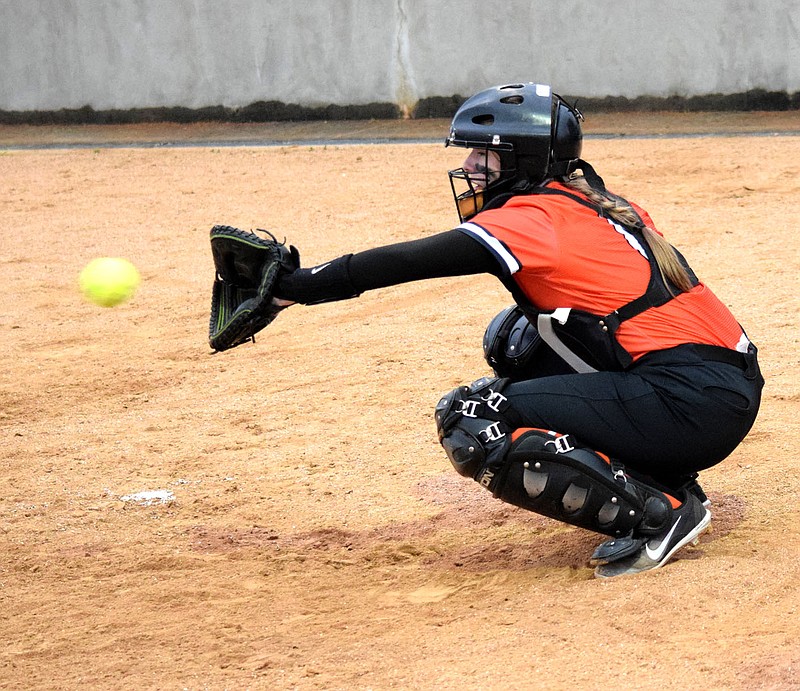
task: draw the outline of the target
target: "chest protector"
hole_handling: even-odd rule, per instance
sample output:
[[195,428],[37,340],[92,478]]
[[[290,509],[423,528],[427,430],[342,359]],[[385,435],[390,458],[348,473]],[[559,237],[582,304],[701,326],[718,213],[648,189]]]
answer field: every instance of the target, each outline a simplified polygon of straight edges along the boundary
[[[638,226],[622,226],[638,240],[645,254],[650,267],[650,280],[644,293],[608,314],[600,315],[564,306],[549,312],[536,309],[511,276],[504,283],[532,325],[536,327],[539,335],[559,356],[577,372],[586,373],[601,371],[621,371],[627,369],[633,362],[631,355],[618,341],[616,335],[621,324],[649,309],[666,304],[682,291],[675,286],[666,282],[642,233],[644,224],[641,220]],[[535,194],[552,194],[565,196],[597,212],[600,217],[609,218],[600,206],[579,196],[562,190],[541,187],[529,192]],[[698,279],[680,252],[674,250],[678,259],[688,273],[693,286],[698,285]]]

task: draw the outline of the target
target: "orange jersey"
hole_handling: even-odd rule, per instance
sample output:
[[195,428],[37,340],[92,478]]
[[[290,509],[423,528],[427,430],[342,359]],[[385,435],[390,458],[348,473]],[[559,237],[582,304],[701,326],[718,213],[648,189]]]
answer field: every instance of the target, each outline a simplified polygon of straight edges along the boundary
[[[602,315],[610,313],[643,294],[650,280],[650,266],[641,242],[622,226],[600,216],[593,210],[563,195],[515,195],[501,207],[483,211],[458,227],[488,248],[534,306],[542,312],[567,307]],[[662,306],[650,309],[622,323],[616,338],[635,360],[649,352],[689,343],[711,344],[745,352],[749,343],[736,320],[724,304],[701,282],[689,292],[682,293]],[[643,210],[635,207],[648,227],[655,229],[651,219]],[[582,196],[557,182],[547,186]]]

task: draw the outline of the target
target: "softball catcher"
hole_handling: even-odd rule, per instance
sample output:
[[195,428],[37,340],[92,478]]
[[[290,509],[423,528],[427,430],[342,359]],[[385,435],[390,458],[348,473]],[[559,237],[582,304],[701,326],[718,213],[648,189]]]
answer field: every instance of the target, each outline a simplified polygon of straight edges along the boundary
[[698,473],[726,459],[751,429],[759,408],[763,383],[755,348],[729,310],[695,274],[683,256],[658,232],[645,210],[607,189],[601,176],[582,157],[582,115],[544,84],[525,83],[492,87],[470,97],[455,114],[445,145],[469,150],[462,167],[448,172],[460,223],[453,229],[433,236],[337,257],[314,268],[301,268],[297,251],[274,240],[218,226],[211,231],[216,273],[209,337],[213,348],[220,351],[246,342],[291,303],[311,304],[353,298],[366,291],[417,280],[484,273],[495,275],[507,288],[514,302],[490,321],[483,339],[484,354],[495,375],[447,392],[435,408],[439,441],[457,472],[476,481],[501,501],[607,536],[590,558],[598,578],[630,574],[661,567],[682,547],[695,541],[710,525],[709,501],[697,481]]

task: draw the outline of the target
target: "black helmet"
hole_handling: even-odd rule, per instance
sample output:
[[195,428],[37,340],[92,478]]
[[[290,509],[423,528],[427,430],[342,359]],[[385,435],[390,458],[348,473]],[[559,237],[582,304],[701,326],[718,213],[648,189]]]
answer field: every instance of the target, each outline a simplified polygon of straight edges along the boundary
[[[480,189],[474,186],[469,174],[463,168],[449,171],[457,208],[462,221],[474,215],[490,201],[503,193],[521,193],[549,178],[565,176],[575,170],[582,149],[581,113],[569,105],[547,85],[527,83],[496,86],[477,93],[462,104],[453,118],[449,135],[445,142],[445,146],[456,146],[487,151],[495,151],[499,156],[501,169],[499,178]],[[459,194],[453,180],[466,181],[468,189]]]

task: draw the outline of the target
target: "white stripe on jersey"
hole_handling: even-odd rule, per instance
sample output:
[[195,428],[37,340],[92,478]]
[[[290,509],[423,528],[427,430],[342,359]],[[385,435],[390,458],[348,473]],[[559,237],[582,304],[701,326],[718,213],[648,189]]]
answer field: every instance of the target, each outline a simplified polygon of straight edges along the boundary
[[461,230],[472,236],[482,244],[487,247],[508,270],[511,275],[521,270],[521,266],[519,262],[503,243],[493,236],[480,226],[471,222],[464,222],[456,228]]
[[636,237],[619,224],[610,219],[606,218],[609,224],[618,232],[624,236],[628,243],[642,255],[646,259],[648,258],[646,253]]

